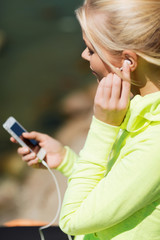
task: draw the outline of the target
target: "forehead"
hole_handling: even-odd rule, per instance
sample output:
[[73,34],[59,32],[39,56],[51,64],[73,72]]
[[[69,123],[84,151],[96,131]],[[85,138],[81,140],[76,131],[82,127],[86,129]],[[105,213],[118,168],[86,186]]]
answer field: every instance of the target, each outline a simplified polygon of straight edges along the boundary
[[85,33],[83,31],[82,33],[82,37],[85,42],[88,40],[86,37]]

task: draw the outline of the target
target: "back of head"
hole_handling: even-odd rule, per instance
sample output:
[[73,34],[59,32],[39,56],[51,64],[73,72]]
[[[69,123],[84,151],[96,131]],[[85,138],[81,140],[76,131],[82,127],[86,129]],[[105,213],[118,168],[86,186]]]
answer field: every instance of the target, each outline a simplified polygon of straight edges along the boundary
[[82,29],[93,46],[101,58],[106,62],[107,62],[103,53],[103,49],[106,49],[116,55],[120,54],[123,50],[128,49],[132,50],[147,61],[156,65],[160,66],[160,0],[85,0],[84,5],[77,10],[76,11],[77,17],[81,25]]

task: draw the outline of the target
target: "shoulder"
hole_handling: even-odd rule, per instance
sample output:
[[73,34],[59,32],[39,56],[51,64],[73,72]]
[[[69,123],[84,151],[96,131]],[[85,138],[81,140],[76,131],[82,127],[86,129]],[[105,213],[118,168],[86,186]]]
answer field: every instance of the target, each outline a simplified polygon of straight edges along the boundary
[[146,128],[138,132],[130,133],[129,136],[126,141],[126,144],[124,145],[123,152],[125,152],[125,154],[127,154],[131,153],[139,157],[145,157],[146,159],[151,158],[157,159],[159,162],[160,164],[160,122],[154,123],[156,122],[149,124]]
[[[160,140],[160,122],[151,122],[150,124],[139,131],[128,134],[130,135],[132,140],[135,141],[139,141],[137,140],[141,141],[142,139],[142,141],[146,140],[151,141],[157,141],[158,139]],[[159,145],[160,143],[160,142],[159,140]]]

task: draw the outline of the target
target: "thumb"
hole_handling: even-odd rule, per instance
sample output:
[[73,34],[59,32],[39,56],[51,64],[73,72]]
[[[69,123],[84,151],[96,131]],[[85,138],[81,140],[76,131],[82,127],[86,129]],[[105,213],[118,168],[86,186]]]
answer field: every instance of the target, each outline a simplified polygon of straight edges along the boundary
[[25,132],[22,134],[24,138],[37,140],[39,142],[43,140],[44,136],[44,134],[34,131],[30,132]]

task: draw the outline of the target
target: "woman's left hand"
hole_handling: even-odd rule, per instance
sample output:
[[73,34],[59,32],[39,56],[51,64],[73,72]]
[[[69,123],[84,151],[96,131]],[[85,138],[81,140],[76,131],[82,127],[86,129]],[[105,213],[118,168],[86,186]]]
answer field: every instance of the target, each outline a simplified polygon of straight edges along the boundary
[[110,73],[100,81],[96,94],[94,102],[94,114],[97,119],[111,125],[118,126],[123,122],[125,116],[129,105],[130,99],[130,69],[129,65],[125,60],[124,62],[122,75],[123,73],[123,79],[122,79],[118,76],[116,74]]

